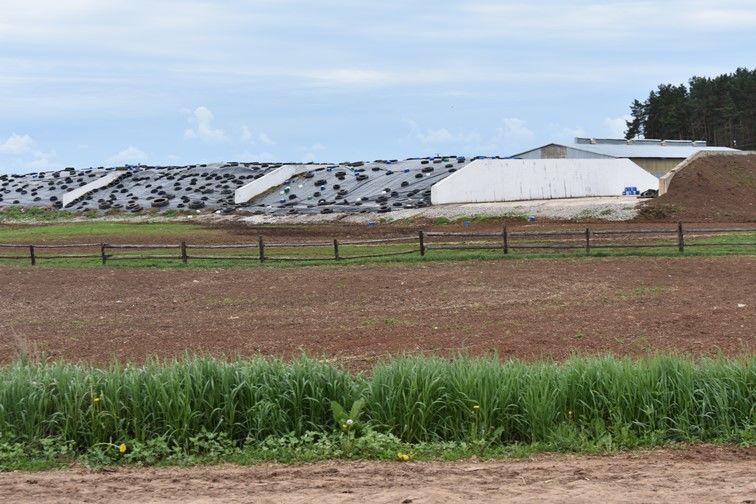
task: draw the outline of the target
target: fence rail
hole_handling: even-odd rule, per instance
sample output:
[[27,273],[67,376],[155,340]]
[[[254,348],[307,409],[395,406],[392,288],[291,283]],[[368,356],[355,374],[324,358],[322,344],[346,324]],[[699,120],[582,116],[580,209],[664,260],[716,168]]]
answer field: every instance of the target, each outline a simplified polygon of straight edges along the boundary
[[[35,266],[40,260],[63,259],[97,259],[104,265],[110,261],[135,260],[169,260],[187,263],[191,260],[270,261],[336,261],[409,255],[426,256],[429,251],[449,251],[500,250],[505,256],[516,250],[584,250],[586,255],[600,249],[621,249],[676,248],[681,255],[687,248],[720,246],[743,247],[756,247],[756,227],[686,228],[681,222],[675,228],[643,229],[602,229],[509,231],[504,224],[500,232],[473,232],[419,231],[416,235],[362,240],[342,240],[303,242],[266,242],[261,235],[255,243],[191,244],[184,241],[174,244],[147,243],[143,244],[77,243],[51,244],[38,244],[0,243],[0,250],[18,251],[24,250],[26,255],[18,252],[0,256],[0,260],[24,260]],[[738,233],[753,233],[754,241],[726,243],[695,242],[701,237]],[[70,253],[40,254],[40,251],[54,251],[55,249],[70,250]],[[95,248],[97,253],[84,253],[89,248]],[[154,250],[158,253],[145,254],[137,252]],[[219,254],[217,250],[229,250],[229,254]],[[305,249],[305,254],[293,253]],[[316,249],[321,253],[314,255]]]

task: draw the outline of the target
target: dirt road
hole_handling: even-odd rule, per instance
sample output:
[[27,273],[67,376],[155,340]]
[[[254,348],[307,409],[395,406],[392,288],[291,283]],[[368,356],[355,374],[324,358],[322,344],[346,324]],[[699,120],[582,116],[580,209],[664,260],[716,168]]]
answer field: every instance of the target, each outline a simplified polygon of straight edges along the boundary
[[679,503],[753,503],[756,499],[756,450],[703,446],[678,450],[640,451],[605,457],[593,456],[546,455],[524,460],[440,463],[345,462],[341,461],[295,466],[274,465],[144,469],[123,469],[113,472],[95,473],[80,469],[31,473],[0,473],[0,501],[18,503],[120,503],[124,502],[208,504],[233,503],[404,503],[408,504],[482,502],[540,503],[627,503],[650,502]]

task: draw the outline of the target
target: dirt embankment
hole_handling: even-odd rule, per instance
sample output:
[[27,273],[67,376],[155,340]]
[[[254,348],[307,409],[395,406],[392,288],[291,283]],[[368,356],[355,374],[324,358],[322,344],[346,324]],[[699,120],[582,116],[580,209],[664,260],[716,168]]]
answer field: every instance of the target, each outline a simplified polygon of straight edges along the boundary
[[643,204],[640,213],[641,219],[663,219],[689,221],[736,222],[756,222],[756,153],[752,154],[729,154],[700,156],[678,171],[671,180],[667,193]]
[[56,503],[123,503],[128,502],[209,504],[232,503],[363,503],[367,502],[421,504],[425,503],[502,502],[523,503],[600,502],[623,503],[650,502],[681,503],[752,503],[756,497],[756,452],[752,449],[705,446],[684,449],[629,452],[606,457],[561,455],[543,455],[524,460],[401,463],[340,461],[290,466],[267,464],[245,467],[235,466],[141,469],[137,468],[98,473],[77,469],[39,473],[0,473],[0,499],[4,502],[41,504]]

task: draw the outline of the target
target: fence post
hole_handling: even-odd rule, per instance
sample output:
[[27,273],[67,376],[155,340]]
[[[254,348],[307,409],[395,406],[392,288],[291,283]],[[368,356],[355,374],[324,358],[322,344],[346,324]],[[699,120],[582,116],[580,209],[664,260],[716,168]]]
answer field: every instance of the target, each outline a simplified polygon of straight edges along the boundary
[[421,257],[425,256],[426,250],[424,240],[424,233],[421,229],[421,231],[419,231],[419,245],[420,253]]
[[339,260],[340,259],[339,250],[338,240],[334,238],[333,242],[334,252],[334,256],[335,260]]
[[684,249],[685,245],[684,240],[684,235],[682,222],[678,222],[677,232],[678,242],[678,249],[680,253],[684,253]]
[[590,237],[591,235],[590,228],[586,228],[585,231],[585,235],[586,243],[585,247],[586,255],[590,255],[591,251]]
[[502,238],[503,236],[503,253],[508,255],[509,249],[508,236],[508,232],[506,224],[504,224],[503,227]]
[[186,242],[182,241],[180,245],[181,260],[185,265],[188,261],[187,248]]
[[265,260],[264,249],[264,244],[263,237],[259,235],[258,243],[259,255],[259,259],[261,263]]
[[29,245],[30,258],[31,264],[32,266],[36,265],[36,258],[35,254],[34,245]]
[[107,244],[102,243],[100,248],[101,250],[101,257],[102,265],[106,265],[107,257],[106,252],[106,248]]

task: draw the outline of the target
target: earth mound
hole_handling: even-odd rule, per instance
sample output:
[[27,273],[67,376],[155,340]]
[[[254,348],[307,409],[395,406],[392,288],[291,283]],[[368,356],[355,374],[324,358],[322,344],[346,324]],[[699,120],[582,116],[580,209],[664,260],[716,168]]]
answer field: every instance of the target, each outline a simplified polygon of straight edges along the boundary
[[756,152],[735,153],[698,155],[678,166],[672,176],[666,193],[641,205],[640,218],[696,222],[756,222]]

